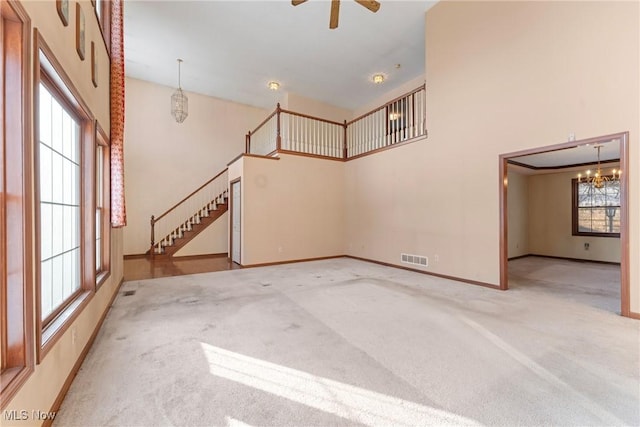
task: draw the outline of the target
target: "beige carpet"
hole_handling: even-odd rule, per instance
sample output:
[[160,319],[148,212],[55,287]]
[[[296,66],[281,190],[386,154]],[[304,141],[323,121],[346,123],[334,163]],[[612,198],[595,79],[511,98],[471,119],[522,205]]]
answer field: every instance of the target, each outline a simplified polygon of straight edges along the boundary
[[[569,298],[562,292],[544,292],[540,286],[527,287],[522,278],[512,291],[502,292],[348,259],[341,259],[141,281],[126,282],[65,400],[54,425],[103,426],[264,426],[382,425],[387,426],[444,425],[640,425],[639,358],[640,323],[585,302],[599,295]],[[583,289],[574,285],[574,293],[589,293],[597,283],[590,283]]]

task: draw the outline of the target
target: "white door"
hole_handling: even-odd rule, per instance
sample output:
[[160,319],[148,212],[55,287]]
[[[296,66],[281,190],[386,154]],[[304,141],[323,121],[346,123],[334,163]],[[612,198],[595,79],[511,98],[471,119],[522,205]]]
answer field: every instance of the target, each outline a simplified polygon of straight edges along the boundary
[[231,189],[231,248],[232,252],[231,257],[232,261],[241,265],[241,196],[241,185],[240,180],[231,184]]

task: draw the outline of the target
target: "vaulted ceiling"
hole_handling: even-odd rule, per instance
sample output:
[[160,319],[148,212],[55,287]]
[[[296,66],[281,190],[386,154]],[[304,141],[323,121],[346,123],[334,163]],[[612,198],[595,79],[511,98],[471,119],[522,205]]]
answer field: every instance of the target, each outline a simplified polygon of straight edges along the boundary
[[[382,0],[380,9],[375,15],[351,0],[341,0],[339,28],[329,30],[330,1],[312,0],[293,8],[290,1],[228,1],[127,1],[125,8],[125,40],[126,72],[128,76],[168,86],[177,86],[177,58],[182,58],[182,86],[185,90],[265,108],[272,108],[283,92],[291,92],[349,109],[353,109],[372,101],[384,93],[424,73],[425,58],[424,33],[425,12],[435,1],[414,0],[410,1]],[[388,77],[382,85],[374,85],[370,80],[374,73],[384,73]],[[266,84],[273,79],[282,85],[278,92],[270,91]]]

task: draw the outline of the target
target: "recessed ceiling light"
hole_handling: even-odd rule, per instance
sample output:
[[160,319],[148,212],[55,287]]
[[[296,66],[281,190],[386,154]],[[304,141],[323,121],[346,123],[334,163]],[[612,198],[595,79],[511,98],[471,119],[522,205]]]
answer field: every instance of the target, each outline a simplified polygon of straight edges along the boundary
[[279,89],[280,85],[278,82],[274,81],[270,81],[268,84],[268,88],[271,90],[276,91]]
[[384,74],[379,73],[373,75],[372,78],[373,83],[378,84],[380,84],[384,82],[385,78],[386,78]]

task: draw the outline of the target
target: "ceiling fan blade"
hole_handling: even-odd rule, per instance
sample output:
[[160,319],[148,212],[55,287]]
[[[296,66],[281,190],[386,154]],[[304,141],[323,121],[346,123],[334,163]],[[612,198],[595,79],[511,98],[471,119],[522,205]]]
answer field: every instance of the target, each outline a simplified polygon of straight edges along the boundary
[[303,3],[307,1],[308,0],[292,0],[291,2],[293,6],[296,6]]
[[378,11],[380,7],[380,3],[378,1],[374,0],[355,0],[357,3],[363,6],[374,13]]
[[331,7],[330,19],[330,23],[329,27],[330,29],[334,29],[338,27],[339,16],[340,0],[332,0]]

